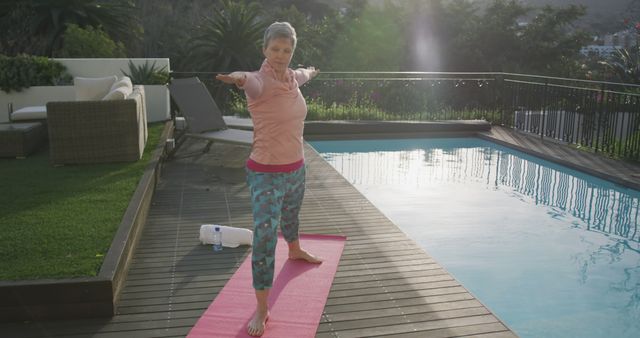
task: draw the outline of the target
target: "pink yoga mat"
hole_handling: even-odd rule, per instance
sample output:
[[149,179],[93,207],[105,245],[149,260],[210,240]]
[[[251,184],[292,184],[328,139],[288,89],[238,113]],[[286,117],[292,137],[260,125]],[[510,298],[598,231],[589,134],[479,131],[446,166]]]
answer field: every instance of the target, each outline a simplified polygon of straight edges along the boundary
[[[270,318],[267,323],[265,332],[262,337],[314,337],[316,332],[337,267],[344,247],[345,237],[320,235],[303,235],[299,237],[303,248],[323,258],[323,264],[312,264],[297,260],[289,260],[286,242],[280,235],[278,240],[273,284],[269,297]],[[255,312],[256,303],[254,290],[252,286],[251,259],[249,255],[228,282],[186,337],[250,337],[246,332],[246,327]]]

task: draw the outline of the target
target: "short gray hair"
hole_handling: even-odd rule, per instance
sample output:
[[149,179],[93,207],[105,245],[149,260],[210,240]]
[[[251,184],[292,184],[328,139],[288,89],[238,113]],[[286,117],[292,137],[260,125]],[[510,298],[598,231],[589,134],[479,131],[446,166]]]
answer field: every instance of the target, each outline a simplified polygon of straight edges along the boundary
[[268,44],[272,39],[283,38],[287,38],[291,39],[294,51],[297,44],[297,38],[295,30],[290,23],[286,22],[275,22],[266,29],[264,35],[263,44],[263,48],[266,49]]

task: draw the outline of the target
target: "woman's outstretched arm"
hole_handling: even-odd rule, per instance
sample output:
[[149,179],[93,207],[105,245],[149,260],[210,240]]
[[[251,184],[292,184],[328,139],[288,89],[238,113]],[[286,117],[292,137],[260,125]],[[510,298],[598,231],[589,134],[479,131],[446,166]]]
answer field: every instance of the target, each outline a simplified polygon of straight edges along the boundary
[[239,87],[243,87],[246,81],[247,77],[245,73],[246,72],[233,72],[229,74],[217,74],[216,79],[228,84],[234,84]]
[[252,98],[256,98],[260,96],[262,92],[262,81],[254,73],[237,71],[229,74],[220,74],[216,76],[216,79],[228,84],[235,84],[239,88],[244,90],[247,96]]
[[320,71],[320,70],[312,66],[307,67],[303,68],[298,68],[294,71],[296,76],[296,79],[299,85],[300,86],[316,77]]

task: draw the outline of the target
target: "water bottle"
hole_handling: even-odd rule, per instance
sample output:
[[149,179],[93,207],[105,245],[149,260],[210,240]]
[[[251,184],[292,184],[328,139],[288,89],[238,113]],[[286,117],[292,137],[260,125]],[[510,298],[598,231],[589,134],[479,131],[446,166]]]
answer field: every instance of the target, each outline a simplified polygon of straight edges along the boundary
[[213,232],[213,251],[215,252],[222,251],[222,235],[219,227],[216,226]]

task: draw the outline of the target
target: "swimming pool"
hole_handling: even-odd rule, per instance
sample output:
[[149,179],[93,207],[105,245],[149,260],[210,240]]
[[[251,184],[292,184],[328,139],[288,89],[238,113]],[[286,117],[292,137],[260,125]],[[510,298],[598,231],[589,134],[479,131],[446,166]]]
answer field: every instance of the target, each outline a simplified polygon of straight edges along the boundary
[[318,141],[309,142],[318,152],[380,210],[414,240],[521,337],[640,337],[640,193],[591,176],[484,140],[472,138],[437,139]]

